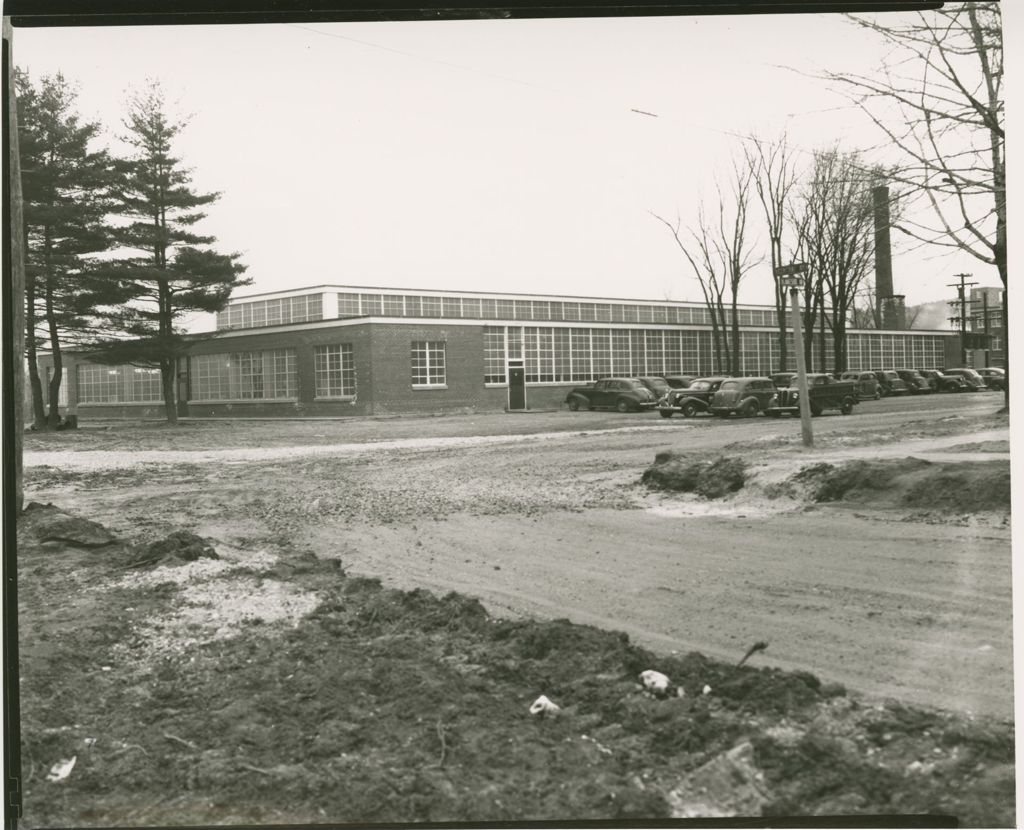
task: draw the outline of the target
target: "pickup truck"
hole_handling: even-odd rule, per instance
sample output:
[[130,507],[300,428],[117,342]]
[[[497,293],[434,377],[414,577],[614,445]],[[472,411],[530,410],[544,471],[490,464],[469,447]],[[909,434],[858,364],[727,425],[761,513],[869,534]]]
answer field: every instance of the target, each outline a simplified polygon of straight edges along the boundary
[[577,387],[570,390],[566,398],[566,404],[570,410],[608,408],[612,408],[620,412],[648,410],[653,409],[657,403],[655,395],[637,378],[613,378],[600,379],[585,387]]
[[[821,415],[824,410],[837,409],[844,415],[850,414],[859,399],[857,382],[852,380],[846,381],[838,381],[830,374],[810,373],[807,378],[810,411],[813,416]],[[765,413],[772,417],[778,417],[784,413],[799,415],[799,392],[795,385],[789,388],[779,389],[765,408]]]

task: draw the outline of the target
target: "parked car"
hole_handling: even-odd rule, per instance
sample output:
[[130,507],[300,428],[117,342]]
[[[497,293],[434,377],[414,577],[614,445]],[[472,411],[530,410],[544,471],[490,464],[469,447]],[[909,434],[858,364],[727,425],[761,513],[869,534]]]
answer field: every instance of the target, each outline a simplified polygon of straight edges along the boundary
[[956,376],[963,377],[972,391],[982,391],[988,388],[983,377],[973,369],[969,368],[944,369],[944,373],[948,376]]
[[654,393],[656,401],[669,391],[671,387],[668,383],[665,378],[658,376],[642,376],[637,379]]
[[895,370],[897,374],[906,384],[911,394],[925,394],[935,391],[935,385],[917,371],[912,369],[900,369]]
[[712,414],[718,416],[726,416],[734,413],[743,416],[753,416],[763,411],[777,390],[770,377],[741,377],[739,378],[729,378],[723,381],[717,392],[713,395],[709,409]]
[[658,409],[662,417],[667,418],[671,417],[677,412],[686,417],[692,417],[703,412],[707,412],[713,395],[727,378],[716,376],[694,379],[688,387],[671,391],[658,402]]
[[603,378],[587,386],[574,388],[567,394],[566,403],[570,410],[608,408],[613,408],[620,412],[635,411],[653,409],[657,403],[654,393],[637,378]]
[[873,372],[867,371],[847,371],[842,374],[840,379],[844,381],[854,381],[857,385],[857,395],[859,399],[871,399],[878,400],[881,396],[879,389],[879,383]]
[[778,388],[788,388],[797,376],[797,372],[779,372],[771,375],[771,379],[774,385]]
[[664,379],[672,389],[676,389],[687,388],[698,376],[682,375],[665,375]]
[[879,391],[882,396],[891,396],[908,394],[910,390],[907,385],[894,370],[872,370],[879,384]]
[[[827,409],[837,409],[844,415],[850,414],[858,400],[858,382],[854,380],[836,380],[833,375],[825,373],[813,373],[807,375],[809,408],[812,415],[817,416]],[[783,414],[799,414],[799,389],[792,387],[777,389],[764,410],[767,415],[777,417]]]
[[1004,369],[992,367],[987,367],[976,370],[985,380],[988,387],[993,390],[1002,391],[1006,389],[1008,385],[1008,379]]
[[936,383],[936,387],[937,391],[947,393],[969,391],[970,388],[965,378],[960,376],[944,374],[941,370],[935,369],[920,369],[919,372],[927,378],[934,379]]

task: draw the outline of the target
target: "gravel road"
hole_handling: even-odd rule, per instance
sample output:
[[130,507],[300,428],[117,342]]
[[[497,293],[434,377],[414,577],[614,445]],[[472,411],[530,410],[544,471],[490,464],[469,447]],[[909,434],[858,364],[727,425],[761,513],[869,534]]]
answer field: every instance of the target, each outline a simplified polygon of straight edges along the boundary
[[[816,418],[817,449],[802,450],[795,421],[762,419],[721,422],[561,413],[345,425],[346,443],[330,425],[257,425],[249,435],[237,423],[222,429],[222,449],[216,449],[217,426],[141,438],[134,453],[125,432],[88,436],[58,448],[37,437],[25,457],[27,498],[58,503],[140,541],[182,525],[239,547],[285,546],[341,559],[349,572],[378,576],[391,585],[461,591],[479,597],[497,613],[562,617],[626,631],[646,645],[665,651],[697,650],[736,660],[755,639],[771,642],[760,664],[805,669],[871,695],[891,696],[928,705],[1008,716],[1013,713],[1009,527],[980,519],[906,521],[904,514],[830,509],[801,510],[799,505],[762,499],[755,488],[724,504],[701,504],[680,496],[651,496],[637,482],[658,451],[730,450],[751,458],[756,479],[829,458],[940,453],[962,459],[951,447],[1009,440],[1006,421],[992,416],[995,398],[957,396],[928,403],[883,401],[868,415]],[[260,446],[265,429],[274,431],[272,446]],[[501,418],[516,431],[500,433]]]

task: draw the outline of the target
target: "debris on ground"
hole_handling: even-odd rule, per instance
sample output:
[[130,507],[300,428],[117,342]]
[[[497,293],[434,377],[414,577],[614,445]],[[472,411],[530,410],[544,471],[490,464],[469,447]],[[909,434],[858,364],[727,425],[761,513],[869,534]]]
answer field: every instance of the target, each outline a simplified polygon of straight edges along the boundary
[[75,547],[90,548],[102,547],[117,542],[117,538],[101,525],[90,520],[74,516],[50,504],[41,504],[37,502],[30,502],[24,509],[20,521],[23,526],[32,530],[36,538],[41,542],[61,542]]
[[54,764],[47,775],[46,780],[50,782],[59,782],[67,779],[70,775],[77,761],[77,756],[73,756],[69,759],[60,761]]
[[538,715],[542,717],[549,715],[558,713],[561,707],[554,703],[544,695],[540,695],[534,702],[529,709],[531,715]]
[[681,819],[739,817],[761,817],[763,806],[772,799],[765,784],[764,775],[754,762],[754,748],[750,742],[744,742],[720,754],[684,778],[678,787],[668,793],[667,799],[671,807],[671,818]]
[[653,694],[660,696],[664,696],[668,694],[670,689],[671,683],[670,679],[663,673],[653,670],[645,670],[638,675],[645,690]]
[[767,649],[769,644],[765,641],[758,641],[753,644],[736,665],[741,666],[754,654]]

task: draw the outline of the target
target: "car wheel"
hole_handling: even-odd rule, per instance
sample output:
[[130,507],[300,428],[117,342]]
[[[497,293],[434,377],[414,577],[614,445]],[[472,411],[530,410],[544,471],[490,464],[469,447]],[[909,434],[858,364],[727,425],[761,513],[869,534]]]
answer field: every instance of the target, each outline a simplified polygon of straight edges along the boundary
[[759,411],[758,404],[754,401],[748,401],[741,409],[739,413],[742,417],[752,417],[757,415]]
[[568,401],[568,406],[569,410],[575,412],[580,409],[580,403],[578,399],[574,398]]
[[628,412],[631,408],[630,403],[628,400],[620,398],[616,403],[616,410],[620,413],[624,413]]
[[698,409],[696,405],[692,402],[688,402],[682,406],[681,411],[682,415],[687,418],[691,418],[698,414]]
[[854,403],[851,398],[844,398],[841,405],[840,409],[841,415],[849,415],[853,411]]
[[810,407],[811,415],[817,417],[822,414],[823,410],[819,405],[812,404]]
[[661,417],[666,418],[671,418],[674,413],[672,410],[659,410]]
[[877,389],[874,394],[873,399],[877,401],[881,398],[881,394]]

